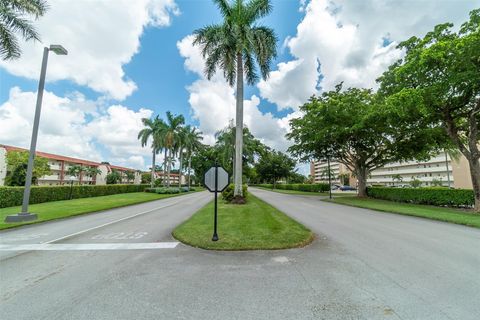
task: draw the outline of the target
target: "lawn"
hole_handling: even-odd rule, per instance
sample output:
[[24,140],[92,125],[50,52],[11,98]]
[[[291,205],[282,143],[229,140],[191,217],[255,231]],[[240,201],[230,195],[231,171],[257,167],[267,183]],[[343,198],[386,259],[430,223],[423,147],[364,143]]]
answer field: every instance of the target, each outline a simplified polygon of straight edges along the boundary
[[24,225],[62,218],[93,212],[135,204],[177,196],[186,193],[178,194],[160,194],[141,192],[128,193],[105,196],[59,201],[49,202],[37,204],[33,204],[29,206],[29,211],[38,214],[38,220],[21,223],[5,223],[4,220],[7,215],[20,212],[21,207],[10,207],[0,209],[0,230]]
[[358,207],[371,209],[379,211],[399,214],[420,217],[447,222],[470,226],[480,228],[480,214],[475,214],[465,210],[449,208],[404,203],[368,198],[346,197],[338,197],[331,200],[327,199],[323,201],[329,201],[340,204]]
[[218,206],[218,232],[219,240],[215,242],[211,241],[213,232],[213,218],[214,202],[210,203],[201,209],[190,218],[178,226],[172,233],[175,238],[184,243],[199,248],[215,250],[264,250],[293,248],[305,246],[313,240],[313,232],[268,204],[250,194],[246,205],[231,205],[219,199]]

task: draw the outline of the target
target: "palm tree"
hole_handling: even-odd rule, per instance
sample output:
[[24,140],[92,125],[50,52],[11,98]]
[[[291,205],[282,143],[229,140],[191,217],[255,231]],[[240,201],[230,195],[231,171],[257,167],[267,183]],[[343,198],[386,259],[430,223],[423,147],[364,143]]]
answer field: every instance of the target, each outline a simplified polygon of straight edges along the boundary
[[143,118],[142,121],[145,127],[145,128],[139,131],[138,137],[141,141],[142,148],[147,144],[149,139],[152,138],[152,156],[151,179],[151,187],[154,188],[155,174],[155,157],[158,152],[163,146],[162,144],[163,140],[163,136],[166,130],[167,126],[165,122],[157,115],[154,119]]
[[203,58],[206,58],[205,75],[210,80],[216,72],[217,68],[222,69],[224,76],[232,87],[236,82],[236,112],[235,185],[234,196],[243,198],[242,187],[243,107],[243,76],[245,75],[247,84],[252,85],[259,79],[256,64],[258,64],[262,78],[267,80],[270,70],[271,61],[276,57],[276,36],[273,30],[267,27],[258,25],[256,21],[265,16],[271,11],[272,7],[269,0],[250,0],[247,4],[242,0],[214,0],[224,19],[223,24],[210,25],[194,31],[194,45],[201,46]]
[[167,187],[170,187],[170,174],[172,163],[173,154],[175,150],[179,146],[180,142],[180,137],[181,133],[185,120],[183,115],[174,115],[169,111],[167,111],[167,118],[166,127],[165,131],[163,135],[164,141],[164,147],[168,149],[167,166]]
[[[73,165],[69,167],[66,172],[68,174],[66,175],[72,176],[78,178],[80,178],[81,174],[86,171],[86,169],[80,165]],[[79,183],[80,185],[80,180]]]
[[93,184],[93,178],[99,174],[101,174],[101,170],[96,167],[89,167],[85,169],[85,172],[88,177],[92,178],[91,184]]
[[44,15],[48,8],[48,6],[44,0],[0,0],[0,55],[3,60],[7,60],[19,58],[21,54],[20,46],[16,34],[20,33],[23,38],[27,41],[32,40],[40,41],[40,37],[33,26],[30,21],[26,19],[26,16],[33,16],[35,20]]
[[193,154],[203,148],[203,144],[201,142],[203,139],[202,132],[198,131],[196,127],[192,127],[188,126],[189,128],[186,139],[185,144],[186,155],[188,159],[188,187],[190,190],[191,180],[191,158]]
[[131,180],[132,182],[135,178],[135,172],[131,171],[126,171],[125,173],[125,177],[126,177],[128,184]]

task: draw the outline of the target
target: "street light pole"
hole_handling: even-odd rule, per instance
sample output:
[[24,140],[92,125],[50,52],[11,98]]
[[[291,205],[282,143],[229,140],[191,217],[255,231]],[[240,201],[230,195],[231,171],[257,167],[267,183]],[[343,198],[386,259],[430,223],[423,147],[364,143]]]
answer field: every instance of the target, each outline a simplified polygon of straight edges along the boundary
[[36,106],[29,154],[27,171],[21,213],[14,215],[10,215],[5,218],[5,222],[18,222],[35,220],[37,219],[37,215],[28,212],[28,208],[33,172],[34,163],[36,148],[38,132],[41,110],[44,88],[48,58],[49,50],[59,55],[66,55],[68,51],[59,45],[51,45],[50,48],[44,47],[42,63],[39,84],[38,88]]

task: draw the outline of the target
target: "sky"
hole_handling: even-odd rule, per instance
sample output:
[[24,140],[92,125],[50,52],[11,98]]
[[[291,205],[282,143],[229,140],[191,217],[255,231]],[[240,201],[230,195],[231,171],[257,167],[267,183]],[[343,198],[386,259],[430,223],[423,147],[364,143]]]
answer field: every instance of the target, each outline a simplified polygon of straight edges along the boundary
[[[52,44],[61,44],[69,51],[67,56],[49,55],[37,150],[146,170],[151,163],[151,150],[147,147],[142,148],[137,138],[138,131],[142,128],[142,118],[158,115],[164,119],[166,111],[184,115],[187,123],[197,126],[204,133],[204,143],[213,145],[215,132],[225,127],[235,117],[235,91],[218,72],[210,81],[203,76],[204,62],[198,47],[192,45],[192,33],[197,28],[221,22],[221,16],[211,0],[48,0],[50,10],[35,23],[42,42],[21,42],[22,57],[14,61],[0,61],[0,143],[29,148],[43,47]],[[298,108],[312,95],[331,89],[342,80],[347,87],[376,88],[375,79],[392,63],[403,56],[403,52],[396,48],[398,43],[413,36],[422,36],[438,24],[451,21],[457,27],[467,20],[469,11],[480,6],[480,0],[272,0],[273,12],[258,22],[274,29],[278,38],[278,54],[268,79],[246,88],[244,98],[244,122],[258,139],[277,150],[285,151],[291,143],[284,138],[289,129],[289,120],[300,115]],[[302,166],[300,172],[306,174],[307,166]]]

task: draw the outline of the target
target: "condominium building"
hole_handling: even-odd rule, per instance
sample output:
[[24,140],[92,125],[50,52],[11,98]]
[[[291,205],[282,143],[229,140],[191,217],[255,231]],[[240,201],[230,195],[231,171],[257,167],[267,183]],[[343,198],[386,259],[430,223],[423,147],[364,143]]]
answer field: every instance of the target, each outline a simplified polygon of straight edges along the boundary
[[[184,185],[187,183],[186,178],[183,174],[180,178],[180,175],[177,173],[170,173],[170,185],[175,186],[179,184],[179,178],[180,180],[182,185]],[[162,171],[156,171],[155,174],[156,179],[161,179],[163,182],[164,176],[166,180],[167,174]]]
[[[314,178],[314,183],[328,183],[328,165],[327,161],[318,161],[316,162],[312,162],[310,165],[311,176]],[[344,181],[340,181],[341,175],[347,174],[351,176],[350,172],[346,166],[336,161],[330,161],[330,176],[332,184],[343,184]]]
[[[120,173],[120,179],[119,183],[129,183],[140,184],[141,180],[141,176],[138,170],[114,165],[104,162],[102,163],[81,159],[63,156],[39,151],[36,156],[48,159],[48,164],[52,173],[38,178],[37,185],[60,185],[72,182],[76,184],[82,184],[105,185],[107,174],[116,171]],[[4,185],[6,177],[8,173],[7,163],[6,159],[8,152],[17,151],[29,151],[22,148],[0,144],[0,185]],[[91,177],[84,172],[80,173],[78,177],[69,176],[67,173],[69,168],[75,165],[85,168],[95,168],[99,169],[100,173]],[[126,173],[129,172],[134,173],[134,179],[128,180]]]
[[[472,188],[472,184],[467,159],[462,156],[457,159],[452,159],[448,154],[442,153],[433,157],[426,161],[413,161],[389,163],[381,168],[372,171],[367,179],[367,184],[372,185],[397,186],[408,185],[414,180],[419,180],[422,186],[429,186],[438,185],[470,189]],[[321,174],[326,166],[324,162],[313,162],[311,165],[311,174],[314,178],[316,182],[324,182],[325,178]],[[344,165],[332,161],[331,166],[333,173],[337,176],[342,173],[351,173]],[[350,181],[350,185],[355,186],[357,180],[353,178]],[[335,183],[339,182],[337,177]]]

